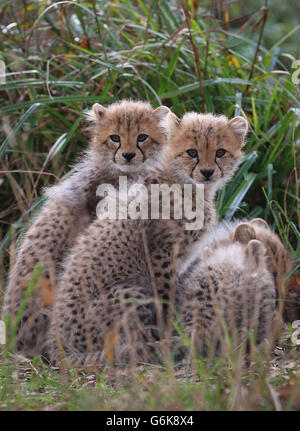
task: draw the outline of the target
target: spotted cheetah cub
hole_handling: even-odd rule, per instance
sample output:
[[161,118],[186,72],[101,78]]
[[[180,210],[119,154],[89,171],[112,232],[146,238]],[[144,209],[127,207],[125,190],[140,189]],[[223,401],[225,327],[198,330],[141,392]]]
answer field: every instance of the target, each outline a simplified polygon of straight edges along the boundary
[[[152,300],[156,292],[160,302],[169,303],[172,284],[178,271],[174,264],[173,251],[176,245],[180,249],[179,260],[181,266],[189,256],[189,249],[215,221],[214,197],[216,191],[233,176],[242,157],[242,149],[247,128],[247,122],[239,117],[229,120],[225,117],[188,113],[180,120],[173,114],[168,114],[166,119],[161,119],[161,128],[167,133],[169,141],[163,152],[162,162],[164,167],[151,175],[160,184],[204,184],[204,226],[199,230],[185,230],[185,220],[147,220],[143,225],[155,283],[155,291],[151,290],[150,276],[142,238],[140,221],[95,221],[78,240],[66,262],[56,298],[50,335],[47,343],[50,348],[50,357],[52,364],[60,361],[63,351],[68,358],[75,358],[80,362],[85,362],[88,356],[98,359],[105,357],[105,341],[116,329],[119,334],[119,346],[129,345],[124,340],[125,326],[121,324],[125,314],[132,317],[127,323],[127,327],[133,328],[138,320],[142,324],[135,327],[142,328],[136,335],[137,344],[144,345],[145,333],[152,335],[151,329],[146,330],[147,324],[154,326],[169,313],[168,307],[162,306],[157,314]],[[143,300],[141,306],[137,306],[136,298]],[[125,313],[127,303],[131,313]],[[128,300],[125,306],[122,302],[123,297]]]
[[[230,120],[224,116],[215,116],[211,114],[199,114],[192,112],[184,115],[180,120],[171,112],[161,120],[161,126],[167,132],[169,144],[164,149],[167,167],[171,165],[171,172],[165,171],[170,178],[176,178],[179,184],[200,184],[204,185],[203,208],[203,228],[194,230],[187,230],[185,217],[181,220],[172,220],[171,223],[161,221],[157,223],[153,222],[150,227],[148,238],[152,264],[156,278],[157,289],[161,298],[168,303],[170,286],[168,282],[169,270],[172,266],[172,262],[176,259],[177,263],[176,273],[181,274],[188,265],[194,258],[195,254],[201,245],[203,236],[215,223],[216,218],[215,203],[215,194],[220,189],[233,177],[243,157],[243,148],[248,127],[247,121],[241,117],[236,117]],[[180,253],[175,257],[172,252],[176,243]],[[175,274],[171,273],[173,279]]]
[[272,337],[275,333],[275,322],[278,317],[279,299],[282,284],[290,266],[288,254],[280,240],[269,228],[266,222],[261,219],[255,219],[248,223],[242,223],[238,221],[231,223],[222,223],[204,239],[202,252],[199,256],[186,270],[181,277],[181,287],[177,305],[183,323],[191,337],[193,349],[198,353],[208,353],[212,354],[224,352],[228,346],[226,339],[226,329],[232,338],[232,349],[240,346],[249,347],[249,331],[252,331],[256,346],[261,347],[265,345],[265,341],[272,341]]
[[154,110],[148,103],[123,100],[119,103],[114,103],[106,108],[96,103],[87,115],[92,125],[90,129],[91,137],[89,148],[81,161],[75,167],[75,172],[60,184],[49,188],[46,193],[48,200],[23,239],[17,254],[16,264],[11,271],[4,302],[4,315],[8,313],[14,319],[33,271],[40,261],[44,266],[40,286],[38,282],[34,293],[30,298],[19,325],[16,348],[29,356],[37,354],[49,322],[49,309],[43,298],[43,288],[47,288],[46,294],[55,287],[62,260],[73,244],[75,239],[96,217],[96,209],[97,201],[96,190],[99,185],[105,183],[117,185],[120,175],[126,175],[130,179],[143,174],[156,159],[166,141],[166,136],[157,125],[161,117],[170,111],[167,107],[160,107]]

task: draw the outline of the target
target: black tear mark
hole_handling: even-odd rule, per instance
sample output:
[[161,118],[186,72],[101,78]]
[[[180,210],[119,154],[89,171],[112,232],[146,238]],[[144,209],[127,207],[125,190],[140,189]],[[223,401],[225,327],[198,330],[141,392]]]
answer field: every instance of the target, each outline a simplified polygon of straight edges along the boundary
[[224,175],[223,171],[219,165],[217,161],[217,158],[215,158],[215,162],[219,169],[221,173],[221,177],[225,176]]
[[137,143],[137,148],[139,149],[142,154],[143,158],[143,162],[145,162],[146,158],[144,153],[140,146],[139,147],[139,143]]
[[121,146],[121,142],[120,142],[118,147],[115,152],[113,156],[113,160],[116,164],[116,158],[115,158],[117,153]]
[[193,178],[193,174],[196,167],[199,163],[199,157],[197,154],[197,160],[194,166],[191,171],[190,177]]

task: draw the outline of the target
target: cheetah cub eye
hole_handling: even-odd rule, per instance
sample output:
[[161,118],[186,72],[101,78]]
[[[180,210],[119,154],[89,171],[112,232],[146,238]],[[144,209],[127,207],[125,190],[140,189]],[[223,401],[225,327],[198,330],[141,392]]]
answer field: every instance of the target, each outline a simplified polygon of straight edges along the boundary
[[193,149],[189,149],[185,152],[191,157],[194,158],[198,158],[198,154],[197,150]]
[[119,143],[121,139],[119,135],[115,134],[111,134],[113,135],[110,135],[110,140],[115,143]]
[[226,150],[222,148],[221,148],[217,150],[216,153],[216,158],[221,158],[226,154]]
[[137,138],[137,142],[140,143],[144,142],[148,139],[149,135],[145,134],[139,134]]

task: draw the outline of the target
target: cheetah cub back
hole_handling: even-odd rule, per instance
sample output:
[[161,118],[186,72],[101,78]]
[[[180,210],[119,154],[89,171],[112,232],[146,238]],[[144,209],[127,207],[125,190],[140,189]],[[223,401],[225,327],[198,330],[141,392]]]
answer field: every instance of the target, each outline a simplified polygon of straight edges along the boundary
[[44,340],[51,312],[51,304],[44,301],[43,286],[47,286],[47,292],[55,289],[64,257],[69,251],[78,235],[96,218],[96,208],[98,200],[96,190],[99,185],[106,183],[118,185],[120,175],[125,175],[131,180],[137,176],[144,175],[148,168],[157,162],[159,154],[166,142],[166,136],[158,126],[162,116],[169,112],[169,108],[161,107],[154,110],[149,103],[128,101],[124,100],[119,103],[114,103],[106,108],[96,103],[87,115],[92,124],[90,131],[91,137],[89,147],[82,159],[75,167],[75,172],[60,184],[52,187],[46,193],[48,200],[25,235],[18,250],[16,262],[10,273],[9,280],[5,295],[3,315],[10,314],[11,320],[15,318],[34,269],[40,261],[43,265],[43,271],[28,302],[19,325],[16,340],[17,349],[30,356],[40,353],[40,346]]
[[181,276],[181,289],[178,298],[178,306],[183,322],[191,337],[193,347],[197,353],[220,353],[227,349],[224,324],[232,338],[233,343],[232,348],[244,345],[245,351],[249,346],[249,330],[253,333],[255,345],[262,348],[266,342],[274,341],[277,328],[275,322],[281,322],[278,314],[279,302],[279,293],[289,266],[288,254],[280,240],[269,228],[266,222],[261,219],[255,219],[247,223],[238,221],[231,223],[221,223],[216,230],[211,231],[203,241],[203,250],[198,257]]

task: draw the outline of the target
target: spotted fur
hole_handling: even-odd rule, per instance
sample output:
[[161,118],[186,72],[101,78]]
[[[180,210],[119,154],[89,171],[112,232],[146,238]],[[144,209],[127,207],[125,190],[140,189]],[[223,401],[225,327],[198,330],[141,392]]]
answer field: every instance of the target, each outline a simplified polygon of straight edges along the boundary
[[[45,192],[48,200],[25,235],[18,250],[16,263],[11,271],[5,295],[3,315],[10,313],[12,322],[23,299],[25,291],[34,269],[40,261],[43,265],[43,273],[27,305],[18,328],[16,343],[17,349],[30,356],[40,353],[40,347],[49,323],[50,307],[45,305],[41,292],[45,283],[53,289],[55,288],[63,260],[73,245],[75,240],[96,217],[96,208],[97,202],[96,189],[100,184],[107,183],[117,186],[120,175],[127,175],[130,180],[139,175],[143,175],[156,159],[166,141],[165,133],[158,127],[158,122],[170,110],[164,106],[153,110],[149,103],[128,101],[122,101],[106,108],[96,103],[87,116],[91,123],[91,137],[89,149],[76,166],[74,173],[60,184],[53,186]],[[123,154],[136,154],[129,161]],[[119,143],[112,140],[113,135],[119,135]],[[138,140],[143,134],[143,141]]]
[[[125,307],[121,299],[123,298],[116,287],[133,286],[132,290],[128,289],[132,299],[136,295],[148,301],[152,304],[141,309],[137,305],[132,306],[131,321],[126,323],[129,328],[134,327],[134,315],[146,326],[156,326],[161,317],[163,328],[169,321],[171,308],[165,305],[173,300],[177,273],[177,269],[174,260],[181,265],[188,259],[192,245],[201,240],[204,232],[215,223],[214,195],[216,190],[232,177],[241,158],[247,126],[244,120],[229,120],[224,117],[217,117],[193,114],[192,118],[188,115],[179,120],[173,115],[161,123],[161,129],[169,135],[169,142],[161,159],[162,168],[154,170],[145,179],[145,184],[151,184],[153,180],[161,184],[194,184],[205,181],[204,196],[204,225],[201,230],[189,231],[185,229],[186,220],[151,220],[142,224],[144,230],[150,261],[148,262],[141,236],[141,229],[139,223],[129,220],[123,222],[111,221],[104,222],[95,221],[79,239],[66,262],[65,269],[58,290],[49,340],[51,362],[56,363],[61,360],[64,352],[68,358],[76,357],[76,361],[86,362],[91,356],[95,358],[105,358],[105,340],[112,331],[122,332],[118,346],[128,346],[128,341],[124,340],[124,328],[120,326]],[[216,136],[222,137],[223,143],[231,152],[221,164],[223,173],[222,177],[218,173],[209,180],[204,180],[201,172],[203,159],[216,152]],[[191,170],[191,158],[185,152],[193,145],[197,145],[200,162]],[[243,135],[236,134],[233,125],[238,121],[242,122],[244,127]],[[112,290],[115,294],[111,299],[114,303],[114,307],[107,307],[103,305],[104,298],[111,295]],[[143,345],[144,333],[140,332],[136,335],[138,345]],[[157,295],[160,304],[157,310],[153,305],[153,299]],[[155,331],[150,331],[152,337],[156,340]],[[76,316],[72,315],[71,308],[76,309]],[[195,134],[195,139],[191,139],[189,132]],[[88,338],[93,338],[89,347]],[[175,249],[180,249],[177,257]],[[177,133],[172,133],[175,126]],[[142,317],[138,310],[143,310]],[[160,332],[159,338],[164,337]],[[143,281],[136,283],[137,279]]]
[[249,344],[248,332],[252,331],[257,348],[264,346],[266,341],[270,342],[277,328],[275,322],[280,322],[279,316],[280,302],[282,296],[284,279],[289,269],[290,265],[288,254],[278,237],[273,233],[262,219],[254,219],[248,223],[244,222],[222,223],[215,229],[208,233],[204,239],[202,251],[181,276],[180,293],[178,297],[178,306],[183,322],[191,337],[194,349],[198,352],[220,353],[229,346],[226,340],[226,327],[229,334],[233,339],[232,349],[242,346],[246,349]]

